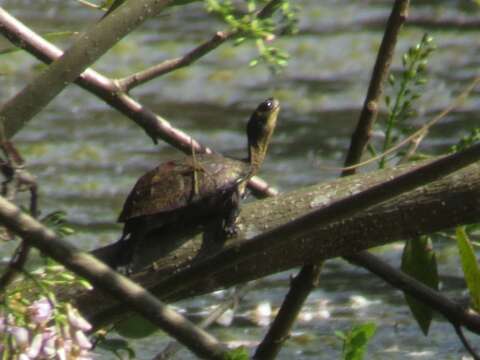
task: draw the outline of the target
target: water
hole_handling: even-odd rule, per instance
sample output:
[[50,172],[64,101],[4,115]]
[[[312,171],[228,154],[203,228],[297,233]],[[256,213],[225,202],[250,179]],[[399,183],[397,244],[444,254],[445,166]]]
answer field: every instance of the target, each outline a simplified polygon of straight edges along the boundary
[[[382,32],[381,26],[366,23],[389,13],[390,1],[347,2],[330,0],[319,5],[316,1],[300,1],[300,35],[279,40],[277,44],[291,54],[290,64],[281,74],[273,75],[264,67],[248,68],[247,64],[256,54],[252,45],[237,47],[224,45],[192,66],[151,82],[133,91],[133,96],[203,143],[232,156],[242,156],[245,152],[244,126],[252,109],[265,98],[273,95],[282,101],[281,118],[267,162],[261,172],[262,177],[283,191],[334,178],[339,172],[328,172],[320,166],[341,166],[363,101]],[[40,185],[42,213],[63,209],[78,232],[74,239],[76,244],[88,249],[117,240],[120,230],[115,221],[125,197],[137,177],[157,163],[179,155],[178,151],[162,143],[156,145],[133,123],[78,87],[70,86],[14,138]],[[402,295],[366,273],[339,260],[329,262],[323,274],[321,287],[312,293],[292,338],[279,358],[320,359],[338,358],[340,343],[334,336],[334,330],[345,330],[357,322],[376,321],[380,329],[369,348],[369,359],[435,358],[458,359],[464,352],[451,327],[443,321],[435,321],[428,338],[422,336],[404,304]],[[224,27],[213,21],[205,22],[200,3],[184,8],[174,8],[146,24],[116,46],[93,67],[108,76],[119,77],[184,53]],[[417,109],[416,125],[429,119],[448,104],[478,73],[480,49],[479,32],[450,28],[428,27],[438,46],[429,66],[430,81]],[[98,18],[98,14],[79,5],[76,1],[0,0],[2,6],[41,34],[56,31],[81,31]],[[259,340],[266,329],[247,319],[260,301],[270,302],[274,308],[279,305],[288,286],[288,274],[281,274],[263,280],[240,304],[233,326],[225,328],[217,327],[212,330],[222,340],[241,340],[250,346]],[[444,151],[477,124],[480,102],[480,92],[478,88],[461,107],[441,121],[422,144],[421,151],[434,154]],[[42,66],[22,51],[1,56],[0,69],[3,85],[0,89],[1,101],[12,96],[37,74]],[[461,19],[478,17],[478,10],[465,1],[421,1],[410,11],[413,16]],[[420,40],[426,28],[409,26],[402,33],[393,67],[394,71],[400,71],[400,54]],[[167,338],[134,341],[139,359],[152,358]],[[451,247],[441,244],[441,273],[460,274]],[[216,302],[218,297],[209,296],[182,303],[192,313],[200,311],[202,306]],[[391,261],[398,261],[400,250],[395,245],[381,251]],[[54,41],[63,48],[68,46],[69,38],[57,37]],[[457,295],[461,288],[454,283],[450,288]],[[6,41],[0,41],[0,49],[9,45]],[[189,357],[184,351],[180,358]]]

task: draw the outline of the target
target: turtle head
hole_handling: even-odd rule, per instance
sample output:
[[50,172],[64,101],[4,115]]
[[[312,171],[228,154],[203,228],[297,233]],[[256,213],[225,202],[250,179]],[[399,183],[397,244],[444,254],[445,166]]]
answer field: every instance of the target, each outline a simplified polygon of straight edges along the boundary
[[279,101],[273,98],[270,98],[260,103],[252,115],[247,126],[248,148],[248,160],[252,168],[252,175],[256,173],[263,162],[273,133],[275,128],[280,107]]

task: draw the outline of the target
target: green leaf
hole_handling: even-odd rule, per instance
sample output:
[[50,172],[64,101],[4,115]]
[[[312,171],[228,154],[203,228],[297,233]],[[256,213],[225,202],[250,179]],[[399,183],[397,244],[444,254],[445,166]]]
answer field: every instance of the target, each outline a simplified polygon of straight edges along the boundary
[[159,328],[143,317],[135,314],[115,324],[114,328],[118,334],[124,337],[135,339],[145,338],[145,337],[149,336],[159,329]]
[[464,274],[466,283],[469,290],[473,306],[476,311],[480,310],[480,270],[473,248],[468,235],[464,227],[458,227],[456,230],[456,234],[457,244]]
[[[407,240],[403,254],[401,268],[404,272],[426,285],[434,289],[438,289],[438,272],[435,254],[432,248],[431,239],[425,235],[421,237]],[[433,317],[433,313],[432,309],[423,303],[410,296],[405,294],[406,301],[415,319],[425,335],[427,335],[431,321]]]
[[371,338],[372,338],[376,331],[376,323],[366,323],[362,324],[356,325],[347,333],[336,332],[336,336],[343,340],[343,360],[362,360],[368,343]]
[[134,351],[130,346],[128,342],[123,339],[102,339],[97,345],[98,347],[111,352],[116,355],[120,359],[124,359],[124,357],[120,356],[120,352],[126,352],[128,356],[128,359],[135,359],[136,355]]
[[238,347],[228,352],[225,357],[225,360],[248,360],[249,358],[249,354],[246,348],[242,346],[240,347]]

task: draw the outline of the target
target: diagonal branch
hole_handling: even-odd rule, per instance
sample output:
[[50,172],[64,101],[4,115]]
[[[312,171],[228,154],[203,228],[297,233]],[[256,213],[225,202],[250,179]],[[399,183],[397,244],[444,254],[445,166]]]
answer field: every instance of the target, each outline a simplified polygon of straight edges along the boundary
[[193,324],[164,304],[149,292],[126,277],[117,273],[88,253],[80,251],[75,247],[60,239],[50,230],[30,216],[24,213],[17,207],[2,197],[0,197],[0,222],[13,232],[19,235],[30,245],[35,247],[76,273],[90,281],[96,288],[105,292],[116,298],[121,298],[133,309],[177,339],[199,356],[211,359],[224,359],[227,349],[213,337]]
[[273,251],[272,248],[278,248],[293,239],[301,239],[311,228],[331,224],[336,221],[342,221],[351,216],[406,192],[430,183],[480,160],[480,142],[463,151],[446,156],[398,176],[392,179],[336,201],[327,206],[296,219],[290,222],[254,237],[253,239],[247,239],[227,245],[217,253],[194,265],[173,275],[156,286],[167,296],[174,292],[192,285],[192,278],[194,282],[197,274],[214,274],[241,262],[258,253]]
[[[408,14],[409,0],[396,0],[386,26],[385,34],[380,47],[373,71],[371,80],[357,126],[352,136],[352,140],[350,146],[345,162],[345,166],[354,165],[359,162],[366,146],[370,139],[372,128],[377,116],[379,107],[379,101],[383,88],[383,84],[388,74],[399,30],[405,21]],[[352,169],[343,171],[342,176],[353,174],[355,172]]]
[[394,287],[399,288],[410,295],[421,301],[442,315],[455,326],[455,324],[460,324],[477,333],[480,328],[480,315],[470,309],[464,309],[461,305],[450,300],[439,292],[417,281],[410,276],[397,270],[385,262],[379,259],[375,256],[367,252],[363,252],[362,259],[369,261],[358,262],[356,257],[346,256],[346,260],[356,265],[362,266]]
[[219,31],[209,40],[203,43],[186,54],[184,56],[167,60],[161,63],[123,78],[116,80],[121,91],[128,92],[135,87],[139,86],[155,78],[190,65],[210,52],[215,49],[233,36],[234,32],[225,32]]
[[[138,125],[156,142],[157,138],[161,139],[169,144],[185,153],[190,154],[193,148],[197,153],[213,153],[211,149],[201,144],[184,132],[172,126],[170,122],[161,117],[128,95],[122,92],[114,81],[91,69],[86,69],[75,81],[78,85],[97,96],[117,110],[134,121]],[[0,32],[10,40],[15,45],[27,51],[45,63],[49,63],[61,57],[63,53],[61,50],[31,30],[0,7]],[[249,185],[256,196],[274,195],[278,192],[257,176],[249,181]]]
[[62,57],[52,63],[43,72],[0,108],[0,118],[7,138],[12,137],[16,133],[64,89],[68,85],[76,79],[86,68],[92,64],[120,40],[148,18],[161,12],[171,2],[168,0],[129,0],[113,14],[102,21],[95,24],[77,38],[71,47],[65,51]]
[[[385,33],[377,57],[365,103],[356,130],[352,136],[350,147],[344,166],[355,164],[360,161],[364,149],[370,138],[370,133],[378,111],[378,104],[384,80],[387,76],[392,59],[398,33],[405,19],[409,4],[409,0],[397,0],[394,4],[386,26]],[[323,263],[304,265],[298,274],[292,282],[291,287],[283,302],[279,312],[262,342],[255,353],[255,358],[262,359],[274,359],[287,338],[296,318],[308,296],[319,280]],[[342,176],[352,174],[356,171],[344,170]]]
[[[219,31],[212,36],[212,37],[184,55],[184,56],[164,61],[161,63],[123,78],[116,81],[121,91],[128,93],[132,89],[155,78],[166,74],[176,70],[190,65],[194,62],[201,58],[221,45],[225,42],[240,34],[236,31]],[[260,19],[264,19],[270,17],[275,11],[282,1],[283,0],[270,0],[256,16]]]
[[[172,295],[166,296],[165,290],[171,294],[172,290],[156,286],[162,281],[177,272],[201,262],[221,250],[216,247],[232,246],[254,242],[253,235],[278,227],[317,209],[323,208],[339,200],[368,189],[423,165],[419,163],[335,180],[306,187],[263,200],[245,204],[239,219],[239,234],[223,245],[212,243],[200,235],[188,239],[172,252],[165,254],[162,244],[166,234],[152,234],[142,239],[142,245],[138,250],[141,261],[136,265],[144,270],[134,276],[135,280],[146,287],[163,300],[171,302],[215,291],[307,264],[312,264],[401,240],[412,234],[424,235],[461,225],[478,222],[480,218],[480,163],[476,163],[456,173],[363,211],[359,211],[343,220],[324,225],[320,224],[303,229],[301,237],[276,233],[269,245],[238,263],[213,274],[203,272],[194,274],[195,281],[182,291],[174,289]],[[101,299],[98,294],[87,294],[83,296],[75,292],[78,307],[97,324],[111,323],[112,319],[128,310],[109,299]],[[102,259],[103,248],[93,252]],[[242,257],[243,249],[241,245],[237,248],[238,256]]]

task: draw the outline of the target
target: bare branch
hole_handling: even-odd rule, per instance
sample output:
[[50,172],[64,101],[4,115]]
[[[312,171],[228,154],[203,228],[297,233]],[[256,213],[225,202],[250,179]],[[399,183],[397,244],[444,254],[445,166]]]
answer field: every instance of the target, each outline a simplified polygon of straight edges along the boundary
[[[316,209],[324,208],[333,203],[417,168],[421,165],[417,163],[395,168],[324,182],[267,199],[246,204],[242,208],[239,220],[239,233],[225,244],[211,243],[200,235],[188,239],[172,252],[165,254],[162,244],[166,239],[164,234],[152,234],[142,239],[142,246],[138,248],[138,257],[141,261],[136,268],[144,270],[134,276],[135,281],[142,284],[163,300],[171,302],[204,294],[300,266],[350,254],[404,239],[412,234],[424,235],[462,225],[478,222],[480,218],[480,162],[444,178],[363,211],[359,211],[343,220],[324,225],[320,224],[303,229],[301,237],[277,232],[270,240],[270,245],[219,272],[211,273],[204,272],[193,275],[194,283],[181,290],[162,288],[160,282],[183,269],[204,261],[223,247],[254,242],[253,235],[279,227]],[[76,303],[95,324],[107,324],[127,310],[107,298],[101,299],[98,294],[87,294],[83,296],[75,292]],[[95,252],[102,260],[103,247]],[[237,248],[239,257],[243,256],[243,246]]]
[[31,249],[29,245],[23,240],[20,245],[16,249],[13,256],[10,260],[7,268],[0,278],[0,294],[3,293],[5,288],[16,279],[17,275],[22,271],[27,260]]
[[133,309],[143,316],[180,341],[198,356],[213,359],[224,359],[227,349],[213,337],[190,322],[164,304],[148,291],[127,278],[117,273],[88,253],[80,251],[75,247],[60,239],[50,230],[30,216],[24,213],[17,207],[2,197],[0,197],[0,222],[13,232],[19,235],[30,245],[35,247],[76,273],[90,281],[96,287],[116,298],[121,298]]
[[[102,21],[95,24],[84,33],[78,37],[72,46],[66,50],[62,57],[55,61],[43,72],[11,99],[0,108],[0,118],[3,125],[6,137],[9,138],[17,132],[53,99],[68,85],[76,79],[86,68],[92,64],[115,44],[149,17],[161,12],[170,2],[169,0],[129,0],[113,14]],[[0,8],[1,13],[5,11]]]
[[[352,141],[345,162],[345,166],[354,165],[359,162],[363,153],[365,147],[370,139],[372,127],[376,119],[378,113],[379,103],[379,99],[381,95],[384,81],[387,77],[395,46],[399,30],[407,18],[409,2],[408,0],[396,0],[386,26],[386,30],[380,47],[367,94],[360,116],[357,127],[352,136]],[[348,175],[354,172],[351,170],[345,170],[341,175]]]
[[[466,309],[457,303],[450,300],[437,291],[417,281],[413,278],[405,273],[401,272],[367,252],[361,252],[352,257],[349,256],[345,258],[355,264],[364,267],[394,287],[400,289],[424,303],[442,315],[455,326],[455,324],[459,324],[478,333],[480,326],[480,315],[470,309]],[[364,260],[359,263],[358,258]]]
[[[251,282],[250,284],[245,284],[235,289],[234,293],[230,295],[227,299],[214,308],[208,315],[208,316],[199,323],[200,328],[207,328],[212,324],[229,309],[236,306],[238,303],[253,286]],[[172,358],[180,349],[179,343],[174,341],[166,346],[161,352],[154,357],[153,360],[166,360]]]
[[466,166],[480,160],[480,144],[476,144],[461,152],[446,156],[398,176],[392,179],[370,188],[334,202],[328,205],[276,228],[265,232],[251,239],[240,240],[230,244],[226,244],[223,249],[203,261],[173,275],[169,278],[159,283],[157,287],[167,296],[173,292],[191,286],[193,281],[197,280],[198,274],[215,274],[219,272],[242,262],[258,253],[273,251],[272,248],[280,248],[285,243],[294,239],[303,239],[310,229],[320,226],[325,226],[335,221],[341,221],[357,213],[365,210],[373,206],[393,198],[403,193],[437,180]]
[[[161,63],[116,81],[121,91],[128,93],[131,89],[160,76],[190,65],[221,45],[228,40],[237,35],[237,32],[231,31],[219,31],[209,39],[183,56],[173,59],[167,60]],[[258,18],[263,19],[271,16],[281,2],[281,0],[270,0],[258,14]]]
[[[13,200],[16,193],[23,190],[28,189],[30,193],[30,206],[29,210],[31,215],[35,218],[38,212],[38,201],[37,184],[34,177],[25,169],[25,161],[18,150],[11,141],[6,139],[3,132],[0,132],[0,146],[7,160],[0,165],[1,171],[5,178],[2,184],[2,196],[7,197],[10,195],[9,199]],[[30,251],[30,246],[23,240],[15,251],[5,271],[0,278],[0,293],[12,282],[13,282],[19,273],[22,272],[24,266],[28,259]],[[9,187],[13,189],[12,191],[7,190]]]
[[[91,69],[86,69],[75,82],[83,88],[97,96],[139,125],[155,141],[159,138],[185,153],[190,154],[193,147],[197,153],[213,153],[211,149],[201,144],[184,132],[172,126],[168,121],[156,114],[148,108],[126,94],[121,92],[115,82]],[[15,45],[24,49],[42,61],[48,63],[61,57],[63,53],[60,49],[41,37],[5,11],[0,8],[0,32],[8,38]],[[270,187],[258,177],[249,180],[249,186],[256,196],[266,193],[272,195],[276,194],[276,190]]]
[[294,324],[301,309],[309,294],[318,284],[320,274],[322,267],[322,263],[315,265],[305,265],[297,276],[292,280],[290,289],[284,299],[281,307],[265,337],[257,348],[253,358],[264,360],[275,359],[282,346],[290,335],[290,331]]
[[118,85],[121,90],[128,93],[133,88],[143,84],[155,78],[179,69],[188,66],[197,60],[201,58],[231,38],[234,33],[230,32],[221,32],[219,31],[210,39],[181,57],[164,61],[164,62],[128,76],[117,80]]
[[[391,14],[386,26],[385,33],[377,57],[368,92],[356,130],[352,136],[350,148],[344,166],[355,164],[360,160],[370,136],[370,132],[376,117],[378,106],[370,109],[379,99],[383,82],[387,75],[392,58],[397,36],[408,8],[409,1],[397,0],[393,6]],[[283,302],[279,312],[262,342],[257,349],[255,357],[259,359],[274,359],[285,341],[304,302],[318,281],[323,263],[313,265],[305,265],[292,283],[290,290]],[[356,171],[343,170],[342,176],[352,174]]]
[[480,360],[480,356],[478,355],[474,349],[470,344],[464,335],[464,334],[460,325],[455,324],[451,324],[453,325],[457,335],[461,341],[465,348],[472,357],[475,360]]

